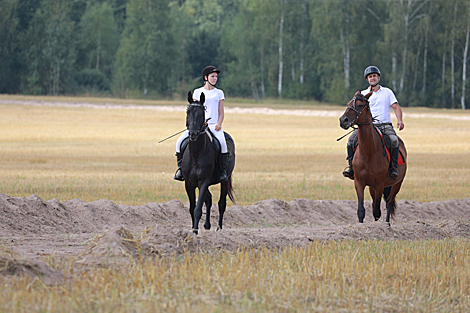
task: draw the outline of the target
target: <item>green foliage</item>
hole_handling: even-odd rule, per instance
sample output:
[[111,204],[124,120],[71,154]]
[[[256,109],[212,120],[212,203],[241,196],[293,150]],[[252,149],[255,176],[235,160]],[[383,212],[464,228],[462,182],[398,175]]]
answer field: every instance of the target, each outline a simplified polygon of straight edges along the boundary
[[124,94],[129,90],[155,90],[162,93],[168,92],[168,89],[171,88],[170,79],[173,66],[177,60],[177,53],[171,27],[169,1],[145,0],[130,0],[128,6],[128,15],[124,31],[117,54],[115,67],[116,71],[114,78],[114,89],[120,94]]
[[14,83],[10,78],[13,76],[15,59],[15,51],[17,44],[14,37],[15,35],[15,30],[19,22],[15,13],[18,5],[18,1],[0,1],[0,43],[0,60],[2,60],[0,63],[0,93],[9,92],[16,92],[18,88],[15,88]]
[[[75,77],[87,69],[97,69],[106,76],[116,96],[142,95],[145,91],[158,97],[178,97],[201,84],[200,73],[205,66],[212,64],[221,69],[219,84],[230,97],[304,99],[341,103],[356,91],[368,87],[362,76],[364,68],[374,63],[382,70],[381,84],[394,90],[400,102],[420,106],[458,108],[462,92],[463,58],[470,7],[467,0],[408,1],[403,3],[391,0],[377,1],[371,5],[370,1],[256,0],[102,0],[98,1],[84,0],[2,0],[0,4],[0,93],[58,94],[83,92],[83,88],[76,89]],[[282,60],[282,92],[278,96],[278,88]],[[283,15],[283,29],[280,33],[281,17]]]
[[29,64],[26,89],[29,93],[36,94],[48,94],[57,95],[62,92],[68,92],[72,85],[73,77],[71,77],[75,55],[74,25],[69,16],[72,7],[70,2],[66,0],[44,0],[39,9],[35,12],[28,30],[27,38],[30,42],[27,58]]
[[115,61],[116,52],[119,44],[118,29],[113,13],[113,9],[109,3],[104,2],[102,3],[89,3],[85,12],[81,20],[81,33],[80,44],[85,60],[84,67],[99,69],[109,77],[111,77],[113,65]]
[[83,69],[82,71],[78,72],[76,76],[75,75],[75,80],[78,86],[86,90],[90,89],[98,91],[110,91],[110,84],[108,79],[105,74],[98,69]]

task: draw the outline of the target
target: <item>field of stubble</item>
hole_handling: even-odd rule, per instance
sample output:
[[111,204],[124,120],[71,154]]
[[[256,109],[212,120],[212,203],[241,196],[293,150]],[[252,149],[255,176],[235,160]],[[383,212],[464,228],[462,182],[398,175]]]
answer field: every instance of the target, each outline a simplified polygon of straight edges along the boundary
[[345,133],[338,124],[341,107],[292,105],[287,108],[267,103],[275,111],[227,101],[224,129],[234,137],[237,150],[237,161],[233,179],[238,204],[227,207],[226,227],[220,234],[209,230],[196,237],[190,234],[186,195],[182,183],[171,180],[175,169],[174,138],[157,145],[159,140],[184,129],[184,102],[170,103],[141,102],[136,108],[132,101],[115,103],[110,99],[23,98],[0,96],[0,136],[1,144],[0,185],[2,216],[0,270],[2,287],[0,311],[45,311],[186,312],[190,310],[247,312],[358,311],[466,312],[469,308],[470,276],[467,264],[470,260],[470,231],[468,190],[470,186],[470,114],[466,112],[412,108],[404,108],[406,129],[399,134],[406,143],[409,155],[409,169],[400,194],[397,220],[391,227],[371,221],[370,207],[364,225],[357,225],[354,210],[355,193],[352,182],[340,176],[345,165],[345,140],[335,141]]

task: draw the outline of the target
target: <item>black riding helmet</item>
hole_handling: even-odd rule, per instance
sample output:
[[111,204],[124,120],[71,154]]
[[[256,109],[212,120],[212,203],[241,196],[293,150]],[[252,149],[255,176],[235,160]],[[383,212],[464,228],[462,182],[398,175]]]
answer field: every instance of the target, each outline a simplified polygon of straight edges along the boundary
[[377,68],[379,67],[374,66],[370,66],[366,68],[364,72],[364,78],[367,79],[367,76],[370,74],[376,73],[377,74],[380,76],[381,74],[379,69]]
[[203,69],[202,74],[203,81],[206,81],[205,77],[212,73],[216,73],[218,74],[221,72],[216,67],[212,66],[208,66]]

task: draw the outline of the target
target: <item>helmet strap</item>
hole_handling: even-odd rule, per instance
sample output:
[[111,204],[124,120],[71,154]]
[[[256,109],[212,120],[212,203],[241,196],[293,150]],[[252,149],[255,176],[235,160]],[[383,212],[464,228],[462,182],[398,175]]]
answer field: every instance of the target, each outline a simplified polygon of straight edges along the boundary
[[215,84],[211,84],[208,79],[203,82],[206,82],[210,85],[215,88],[216,87]]

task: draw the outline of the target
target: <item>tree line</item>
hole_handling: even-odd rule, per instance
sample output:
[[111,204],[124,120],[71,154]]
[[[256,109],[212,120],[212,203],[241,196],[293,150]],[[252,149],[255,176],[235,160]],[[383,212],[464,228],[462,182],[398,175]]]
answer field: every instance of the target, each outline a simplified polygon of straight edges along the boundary
[[469,58],[470,0],[203,0],[0,0],[0,93],[42,95],[79,94],[110,94],[119,97],[173,98],[203,84],[200,75],[203,66],[214,65],[221,70],[219,85],[229,97],[242,97],[260,100],[272,98],[316,100],[342,105],[357,90],[367,88],[362,72],[369,65],[377,65],[382,73],[381,84],[393,88],[402,106],[421,106],[465,109],[468,101],[467,63]]

